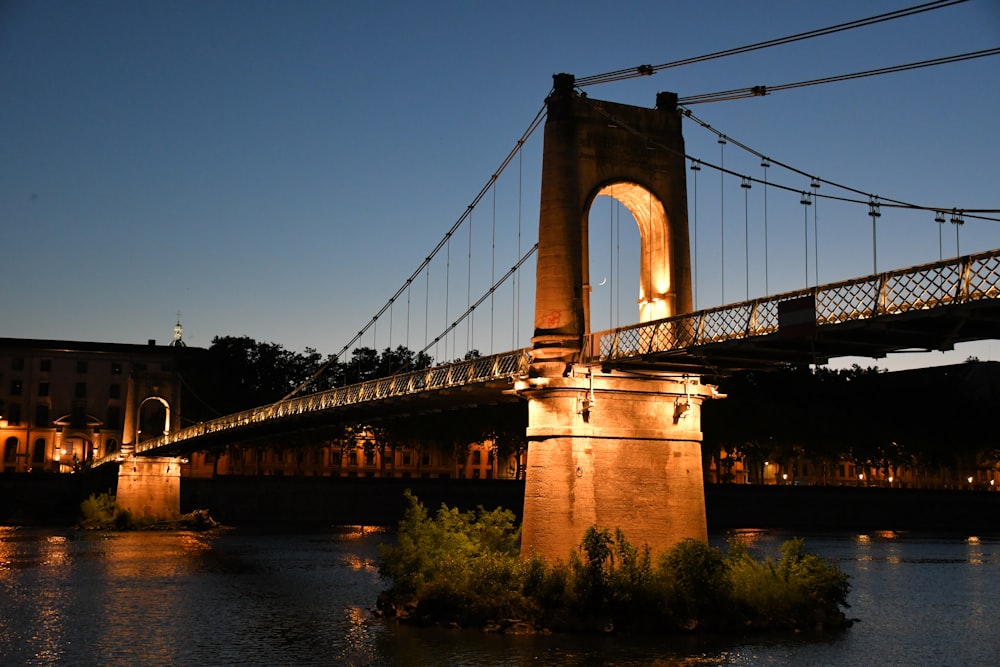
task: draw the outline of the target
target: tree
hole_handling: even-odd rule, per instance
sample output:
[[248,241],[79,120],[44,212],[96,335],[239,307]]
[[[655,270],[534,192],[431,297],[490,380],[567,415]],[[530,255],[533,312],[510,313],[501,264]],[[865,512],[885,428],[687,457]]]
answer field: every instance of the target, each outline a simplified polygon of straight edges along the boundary
[[322,361],[321,356],[314,350],[308,347],[305,354],[295,353],[284,349],[280,344],[259,342],[247,336],[225,336],[214,338],[209,351],[211,363],[216,371],[213,386],[207,391],[214,397],[214,403],[223,413],[231,413],[276,402],[305,381],[319,369]]

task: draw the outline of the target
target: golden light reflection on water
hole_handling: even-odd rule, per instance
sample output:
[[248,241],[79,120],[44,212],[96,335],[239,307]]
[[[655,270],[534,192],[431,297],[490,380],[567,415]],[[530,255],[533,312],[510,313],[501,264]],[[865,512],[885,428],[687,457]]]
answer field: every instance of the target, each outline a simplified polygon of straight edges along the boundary
[[212,549],[212,545],[207,536],[194,533],[180,534],[180,544],[184,551],[188,552],[193,555],[209,551]]
[[65,536],[59,535],[54,535],[47,538],[42,549],[42,557],[41,564],[45,566],[63,566],[68,564],[70,560],[69,547],[69,540]]
[[356,540],[374,534],[381,534],[389,532],[388,528],[377,526],[354,525],[333,526],[333,532],[340,538],[351,540]]
[[9,541],[15,531],[14,527],[0,526],[0,575],[11,568],[14,561],[15,551],[14,547]]
[[729,533],[730,539],[748,548],[755,546],[761,540],[769,536],[768,531],[763,529],[747,528],[734,530]]
[[965,540],[970,548],[969,553],[968,562],[972,564],[981,565],[985,563],[984,554],[981,548],[981,539],[977,536],[970,536]]
[[357,571],[377,571],[377,565],[374,560],[367,558],[361,558],[355,555],[349,555],[344,558],[344,561],[350,569]]

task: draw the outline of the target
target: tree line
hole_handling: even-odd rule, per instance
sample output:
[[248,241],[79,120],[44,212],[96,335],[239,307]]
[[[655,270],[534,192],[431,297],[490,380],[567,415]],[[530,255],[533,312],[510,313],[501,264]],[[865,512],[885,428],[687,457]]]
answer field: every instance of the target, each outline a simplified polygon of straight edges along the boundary
[[721,449],[742,460],[751,477],[767,460],[789,466],[803,459],[829,470],[843,460],[879,472],[884,480],[905,470],[958,482],[978,470],[992,470],[1000,461],[1000,446],[993,425],[1000,402],[1000,365],[980,362],[972,357],[965,364],[888,373],[875,367],[841,369],[789,367],[763,372],[744,372],[710,380],[722,387],[728,398],[704,403],[702,417],[705,451],[717,454]]

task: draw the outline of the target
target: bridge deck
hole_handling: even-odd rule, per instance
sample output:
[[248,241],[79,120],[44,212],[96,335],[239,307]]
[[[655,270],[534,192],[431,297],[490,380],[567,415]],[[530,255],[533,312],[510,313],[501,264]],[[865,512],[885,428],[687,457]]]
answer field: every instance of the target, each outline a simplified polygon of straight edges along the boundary
[[[836,356],[883,356],[891,351],[951,349],[955,343],[1000,337],[1000,249],[987,252],[769,297],[587,335],[579,363],[600,364],[605,368],[715,372],[791,363],[825,363]],[[336,423],[357,422],[520,400],[507,392],[516,378],[526,376],[530,360],[529,348],[406,373],[291,399],[206,422],[137,444],[136,454],[179,454],[211,448],[229,442],[265,438],[282,432],[308,430]],[[111,455],[94,464],[117,460]]]
[[601,360],[605,366],[621,368],[632,366],[703,370],[707,368],[734,370],[786,363],[823,363],[840,356],[884,357],[889,352],[953,349],[955,343],[1000,337],[1000,250],[992,251],[763,298],[593,335],[589,357]]

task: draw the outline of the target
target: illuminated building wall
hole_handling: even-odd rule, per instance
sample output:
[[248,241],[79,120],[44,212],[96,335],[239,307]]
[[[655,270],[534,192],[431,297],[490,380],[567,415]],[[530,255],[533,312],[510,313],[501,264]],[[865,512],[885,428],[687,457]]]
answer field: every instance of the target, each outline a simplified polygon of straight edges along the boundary
[[[174,377],[178,355],[193,355],[204,350],[153,344],[139,345],[0,338],[0,453],[3,473],[50,472],[72,472],[96,458],[119,449],[123,440],[128,384],[130,374],[138,374],[150,379]],[[153,425],[162,424],[161,403],[144,407],[139,419]],[[179,410],[179,396],[168,397],[172,410]]]

